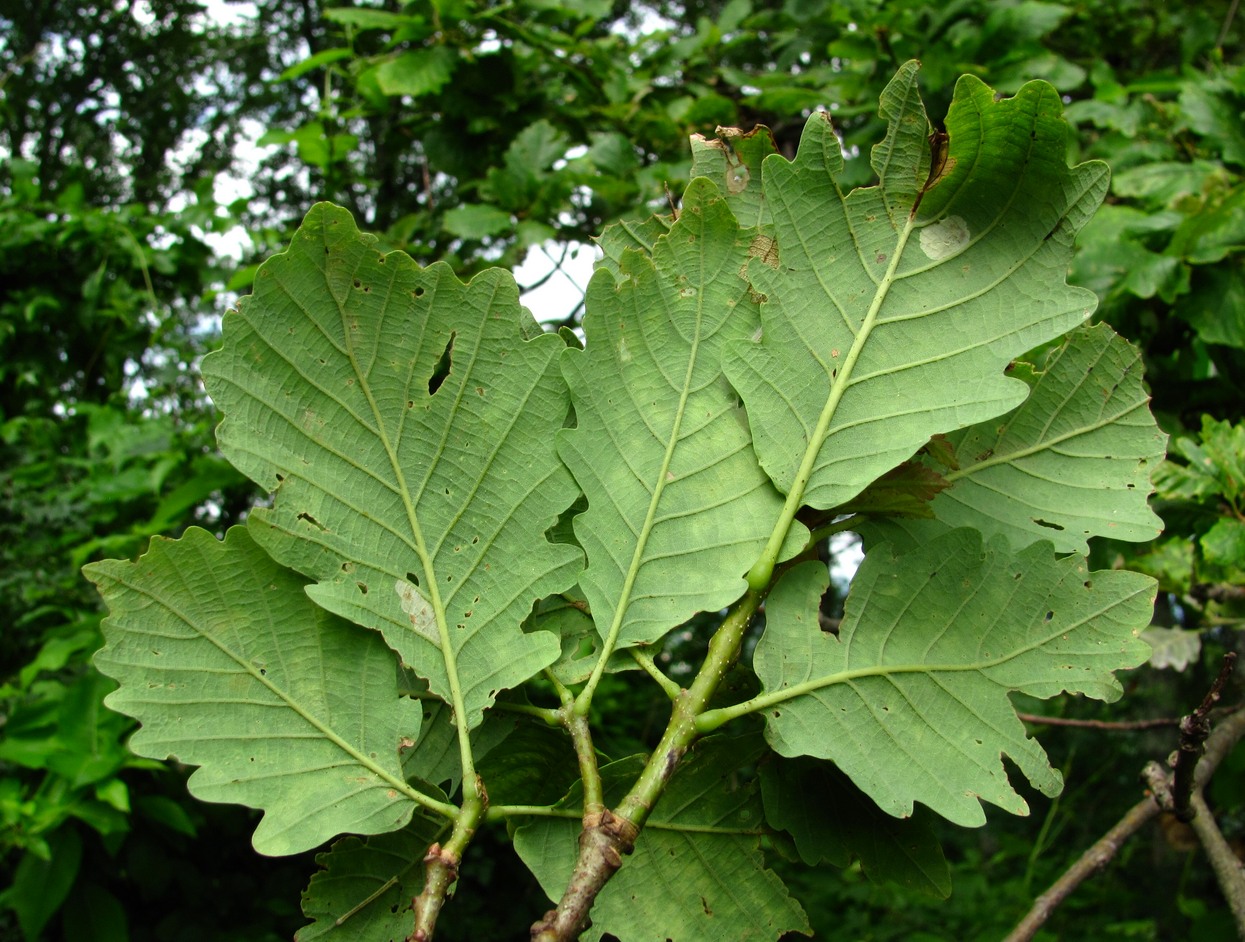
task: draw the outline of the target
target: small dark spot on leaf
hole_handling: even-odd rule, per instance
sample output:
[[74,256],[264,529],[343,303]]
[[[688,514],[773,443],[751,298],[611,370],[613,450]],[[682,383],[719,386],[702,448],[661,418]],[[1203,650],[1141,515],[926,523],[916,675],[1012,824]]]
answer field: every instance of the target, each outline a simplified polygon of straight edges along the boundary
[[1091,589],[1092,587],[1092,580],[1088,580],[1083,583],[1083,584],[1086,589]]

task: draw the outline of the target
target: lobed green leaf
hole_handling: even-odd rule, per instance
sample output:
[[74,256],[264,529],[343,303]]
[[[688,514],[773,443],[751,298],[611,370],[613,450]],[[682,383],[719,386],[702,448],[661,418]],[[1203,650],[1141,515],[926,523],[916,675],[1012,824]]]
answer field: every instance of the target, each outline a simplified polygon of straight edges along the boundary
[[362,631],[312,604],[303,592],[304,580],[273,562],[241,527],[231,529],[222,543],[202,529],[192,528],[177,542],[156,538],[139,562],[111,560],[88,565],[84,571],[102,593],[111,613],[104,621],[105,646],[94,657],[97,667],[121,685],[105,702],[142,723],[129,744],[136,754],[200,766],[187,783],[192,794],[205,801],[238,803],[265,810],[253,840],[256,851],[270,855],[294,854],[309,849],[342,832],[377,833],[398,829],[409,821],[419,796],[406,784],[398,754],[401,743],[419,737],[419,704],[399,696],[399,671],[392,653],[376,635]]
[[1150,620],[1155,588],[1150,577],[1123,571],[1089,572],[1082,557],[1055,558],[1048,543],[1037,543],[1013,554],[1002,536],[983,547],[979,533],[959,528],[896,558],[886,543],[871,549],[854,578],[838,637],[820,631],[814,615],[829,578],[824,564],[804,562],[783,576],[768,600],[766,630],[755,651],[754,665],[764,691],[751,705],[765,716],[768,740],[782,756],[809,755],[833,761],[886,813],[907,817],[917,800],[957,824],[975,826],[985,822],[979,801],[988,801],[1019,815],[1028,812],[1025,802],[1009,785],[1001,758],[1008,755],[1037,789],[1056,795],[1062,782],[1038,744],[1027,736],[1007,697],[1013,690],[1044,699],[1066,691],[1113,701],[1122,690],[1111,672],[1144,663],[1150,650],[1137,636]]
[[553,438],[567,416],[568,400],[554,363],[564,342],[540,331],[521,310],[513,277],[491,269],[464,286],[443,263],[420,269],[405,253],[381,255],[372,236],[360,235],[347,211],[323,203],[312,209],[286,252],[267,261],[257,275],[255,293],[225,318],[223,347],[204,361],[205,384],[224,416],[217,435],[225,456],[249,477],[276,492],[273,508],[253,511],[248,523],[254,536],[276,559],[316,580],[306,593],[324,608],[383,633],[390,646],[452,707],[459,689],[468,729],[477,725],[498,691],[523,682],[559,657],[559,641],[547,632],[524,633],[520,627],[537,599],[573,585],[582,555],[576,547],[548,542],[545,533],[577,495],[573,481],[554,453]]

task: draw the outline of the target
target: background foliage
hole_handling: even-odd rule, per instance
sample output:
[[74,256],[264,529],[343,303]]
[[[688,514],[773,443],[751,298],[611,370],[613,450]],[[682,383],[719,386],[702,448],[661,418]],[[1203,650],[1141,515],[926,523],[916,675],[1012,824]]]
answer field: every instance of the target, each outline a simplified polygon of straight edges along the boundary
[[[287,939],[302,921],[295,901],[313,865],[308,857],[272,862],[251,854],[247,812],[189,801],[182,771],[135,758],[123,747],[131,726],[100,704],[110,685],[88,665],[99,643],[97,602],[77,569],[97,557],[138,554],[153,533],[178,534],[193,522],[221,531],[244,513],[252,493],[214,451],[211,409],[191,369],[213,342],[220,312],[253,275],[252,262],[282,243],[313,200],[332,199],[422,263],[444,258],[462,275],[585,242],[612,220],[663,205],[688,179],[687,134],[765,122],[789,157],[809,108],[830,107],[849,157],[881,137],[876,98],[899,62],[919,57],[929,114],[943,115],[955,77],[970,71],[1004,94],[1041,77],[1065,93],[1078,159],[1105,158],[1115,171],[1107,204],[1082,236],[1071,279],[1099,293],[1099,316],[1141,347],[1154,410],[1174,442],[1157,481],[1166,534],[1150,545],[1095,543],[1097,565],[1125,564],[1157,575],[1163,588],[1152,637],[1167,668],[1140,668],[1119,704],[1043,704],[1098,720],[1180,715],[1198,702],[1226,649],[1240,650],[1245,604],[1245,97],[1241,22],[1229,0],[1180,5],[1147,0],[1055,4],[1030,0],[618,3],[601,0],[417,0],[410,4],[231,3],[223,23],[192,1],[32,4],[3,0],[0,12],[0,522],[0,933],[33,939]],[[1171,732],[1046,731],[1042,741],[1069,783],[1054,802],[1026,792],[1034,816],[961,832],[935,824],[952,865],[954,894],[947,903],[865,880],[856,866],[830,882],[792,862],[783,874],[807,905],[818,937],[837,939],[997,939],[1047,883],[1138,798],[1137,769],[1172,749]],[[1229,938],[1231,931],[1205,865],[1179,832],[1152,830],[1058,913],[1049,937]],[[504,903],[540,893],[506,848],[476,845],[465,880],[486,882],[494,907],[444,920],[446,937],[494,938],[521,932],[531,906]],[[609,739],[643,749],[660,732],[665,712],[619,684],[597,700]],[[1227,836],[1245,839],[1245,761],[1239,750],[1217,775],[1212,797]],[[693,622],[662,653],[670,672],[698,656],[705,639]],[[218,236],[241,224],[246,238],[241,262],[217,254]],[[850,183],[868,182],[867,161],[852,159]],[[541,319],[573,321],[573,299]]]

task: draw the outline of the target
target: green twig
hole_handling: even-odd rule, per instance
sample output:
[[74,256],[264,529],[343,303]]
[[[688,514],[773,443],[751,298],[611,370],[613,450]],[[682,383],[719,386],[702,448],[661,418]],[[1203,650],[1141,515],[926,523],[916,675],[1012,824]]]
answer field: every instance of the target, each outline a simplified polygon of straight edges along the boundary
[[588,718],[579,714],[576,709],[576,705],[573,700],[566,703],[559,713],[561,723],[571,736],[578,762],[580,775],[584,791],[583,816],[586,828],[590,819],[595,820],[605,808],[602,784]]
[[449,839],[444,846],[434,841],[423,860],[426,874],[424,888],[411,906],[415,914],[414,928],[406,942],[431,942],[440,912],[458,876],[458,869],[465,851],[487,811],[487,798],[482,782],[477,779],[472,789],[464,788],[464,792],[468,794]]
[[628,653],[644,671],[658,683],[671,701],[676,700],[682,691],[681,687],[661,671],[650,654],[637,648],[628,648]]
[[710,641],[707,655],[690,688],[681,691],[674,702],[671,719],[661,740],[632,789],[613,812],[606,810],[595,816],[585,816],[575,868],[559,905],[532,927],[532,942],[568,942],[578,937],[587,923],[589,911],[598,893],[621,866],[623,856],[631,852],[638,834],[687,750],[699,735],[695,719],[708,703],[739,654],[744,634],[766,593],[751,588],[730,610]]

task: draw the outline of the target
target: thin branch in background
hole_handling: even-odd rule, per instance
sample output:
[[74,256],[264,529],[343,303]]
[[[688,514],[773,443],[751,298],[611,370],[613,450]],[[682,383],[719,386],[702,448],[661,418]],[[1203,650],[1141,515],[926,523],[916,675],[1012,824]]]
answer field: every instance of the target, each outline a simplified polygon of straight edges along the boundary
[[1229,904],[1239,936],[1245,940],[1245,867],[1224,838],[1200,790],[1193,794],[1191,801],[1194,814],[1191,824],[1211,864],[1222,892]]
[[1131,721],[1108,721],[1054,717],[1025,713],[1018,713],[1018,717],[1024,722],[1036,725],[1071,727],[1116,731],[1139,730],[1176,726],[1182,721],[1174,718],[1161,718]]
[[[1170,805],[1171,797],[1168,777],[1158,762],[1148,763],[1143,775],[1151,795],[1131,808],[1104,836],[1081,855],[1034,903],[1030,910],[1003,942],[1029,942],[1058,906],[1083,882],[1094,873],[1104,867],[1117,855],[1125,840],[1162,812],[1164,804]],[[1201,789],[1219,765],[1245,735],[1245,710],[1236,710],[1222,719],[1207,738],[1202,756],[1194,774],[1195,789]],[[1236,889],[1235,884],[1230,882],[1222,888],[1231,903]]]
[[565,275],[567,274],[562,270],[562,263],[565,259],[570,246],[563,244],[561,257],[555,262],[550,254],[542,249],[553,265],[546,273],[531,284],[520,286],[520,293],[526,293],[538,289],[548,283],[551,278],[560,271]]
[[1224,44],[1226,40],[1239,6],[1239,0],[1232,0],[1216,40],[1215,48],[1221,52]]
[[1180,741],[1174,766],[1172,790],[1172,813],[1182,822],[1190,822],[1196,813],[1191,803],[1194,786],[1194,774],[1203,752],[1204,745],[1210,733],[1209,713],[1222,696],[1222,691],[1233,671],[1236,659],[1234,651],[1225,655],[1218,675],[1198,708],[1180,721]]
[[1086,879],[1107,865],[1117,854],[1125,841],[1161,812],[1152,799],[1146,798],[1135,805],[1101,838],[1078,858],[1076,862],[1063,873],[1048,890],[1037,898],[1029,912],[1003,942],[1028,942],[1062,902]]

